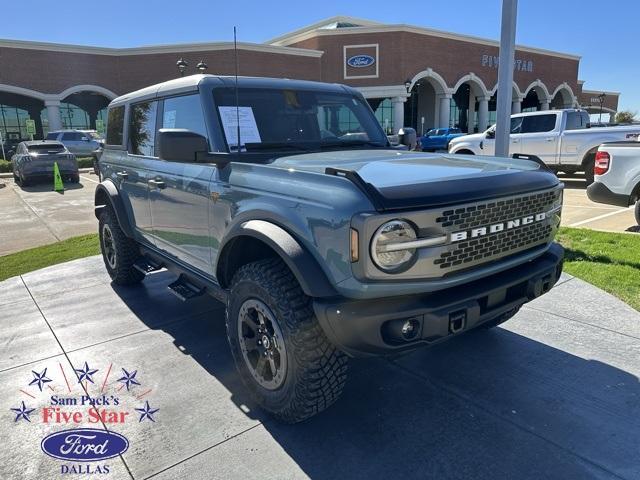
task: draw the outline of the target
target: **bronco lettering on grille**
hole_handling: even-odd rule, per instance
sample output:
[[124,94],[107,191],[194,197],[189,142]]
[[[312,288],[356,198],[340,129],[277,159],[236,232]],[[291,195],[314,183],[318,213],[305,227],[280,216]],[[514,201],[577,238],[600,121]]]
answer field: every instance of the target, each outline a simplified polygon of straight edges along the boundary
[[450,233],[450,242],[453,243],[465,240],[469,238],[476,238],[503,231],[517,228],[526,225],[541,221],[547,218],[547,213],[542,213],[534,214],[500,223],[493,224],[488,226],[474,228],[469,230],[454,232]]

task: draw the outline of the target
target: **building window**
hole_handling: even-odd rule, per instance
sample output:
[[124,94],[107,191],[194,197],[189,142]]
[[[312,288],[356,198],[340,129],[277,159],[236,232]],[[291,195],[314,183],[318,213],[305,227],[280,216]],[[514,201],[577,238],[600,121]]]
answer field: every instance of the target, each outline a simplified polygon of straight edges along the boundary
[[13,139],[28,140],[32,137],[26,132],[26,120],[30,118],[30,117],[27,111],[19,108],[5,105],[0,105],[0,129],[4,142],[8,139]]
[[375,110],[375,115],[387,135],[393,134],[393,105],[390,98],[386,98],[382,101],[381,101]]
[[61,103],[60,108],[60,113],[63,129],[81,129],[85,130],[90,129],[90,120],[89,115],[86,111],[75,105],[68,103]]

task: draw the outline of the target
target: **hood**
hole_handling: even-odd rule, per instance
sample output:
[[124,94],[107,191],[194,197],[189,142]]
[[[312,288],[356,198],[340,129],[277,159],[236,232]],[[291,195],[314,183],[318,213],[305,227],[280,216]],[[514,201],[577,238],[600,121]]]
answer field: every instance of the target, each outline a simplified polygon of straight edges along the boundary
[[484,140],[485,135],[483,134],[485,133],[478,133],[474,134],[462,134],[461,136],[457,136],[450,141],[451,144],[466,141],[478,142]]
[[368,195],[377,210],[386,210],[436,206],[463,203],[550,188],[560,184],[556,176],[533,161],[492,157],[476,157],[442,154],[430,154],[391,150],[348,150],[342,151],[315,153],[283,157],[275,160],[271,165],[275,167],[345,176]]

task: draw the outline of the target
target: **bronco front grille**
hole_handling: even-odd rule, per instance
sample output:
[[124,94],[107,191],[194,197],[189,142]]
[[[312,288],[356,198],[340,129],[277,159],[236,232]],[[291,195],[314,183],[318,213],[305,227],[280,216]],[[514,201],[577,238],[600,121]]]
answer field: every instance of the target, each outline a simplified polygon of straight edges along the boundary
[[505,200],[496,201],[447,210],[443,214],[435,220],[444,227],[454,226],[456,230],[463,230],[510,220],[530,214],[548,210],[559,198],[561,190],[556,190],[536,194],[532,194]]
[[[442,249],[439,256],[434,258],[433,264],[448,272],[470,267],[538,246],[550,242],[558,225],[559,213],[543,221],[504,230],[453,243]],[[472,204],[446,210],[435,220],[446,232],[470,231],[477,227],[481,228],[540,213],[552,211],[557,206],[561,193],[561,188],[555,190],[509,198],[508,199]]]

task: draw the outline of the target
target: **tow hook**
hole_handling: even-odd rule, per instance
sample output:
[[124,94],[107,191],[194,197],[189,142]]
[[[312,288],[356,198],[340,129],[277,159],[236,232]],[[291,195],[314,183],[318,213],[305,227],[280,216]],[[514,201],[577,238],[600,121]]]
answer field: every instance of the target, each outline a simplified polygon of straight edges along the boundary
[[459,311],[449,314],[449,332],[453,334],[457,333],[463,330],[466,324],[466,311]]

